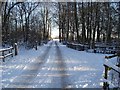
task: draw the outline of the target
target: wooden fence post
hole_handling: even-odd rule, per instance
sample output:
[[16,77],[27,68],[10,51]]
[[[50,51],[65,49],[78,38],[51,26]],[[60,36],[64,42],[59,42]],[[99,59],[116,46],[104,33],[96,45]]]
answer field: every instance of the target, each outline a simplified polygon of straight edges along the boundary
[[37,51],[37,40],[35,43],[35,48]]
[[[2,51],[2,52],[2,56],[5,56],[4,55],[4,51]],[[3,62],[5,62],[5,61],[4,57],[3,58]]]
[[[120,52],[119,50],[118,57],[118,67],[120,67]],[[119,79],[118,85],[120,88],[120,72],[119,74],[119,78],[118,81]]]
[[11,48],[10,53],[12,53],[11,57],[12,56],[13,57],[12,49]]
[[16,42],[15,45],[15,56],[18,55],[18,46]]
[[[105,65],[104,64],[105,68],[105,72],[104,76],[105,80],[107,80],[108,70],[109,67]],[[103,89],[106,90],[108,89],[108,84],[109,83],[105,82],[104,83]]]

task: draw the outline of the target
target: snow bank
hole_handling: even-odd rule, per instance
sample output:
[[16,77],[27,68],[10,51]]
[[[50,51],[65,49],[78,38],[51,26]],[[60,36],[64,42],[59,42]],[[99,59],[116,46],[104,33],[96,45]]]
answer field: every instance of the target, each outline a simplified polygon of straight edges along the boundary
[[19,48],[19,54],[18,55],[13,57],[14,58],[10,58],[6,59],[6,61],[2,63],[2,72],[3,70],[2,74],[3,72],[2,76],[3,80],[2,78],[3,87],[7,87],[8,86],[8,82],[12,82],[16,76],[18,76],[23,72],[21,71],[27,67],[24,67],[28,65],[27,64],[34,62],[35,59],[39,57],[39,55],[43,53],[46,47],[47,46],[45,46],[38,47],[38,50],[33,49],[27,50],[23,48]]

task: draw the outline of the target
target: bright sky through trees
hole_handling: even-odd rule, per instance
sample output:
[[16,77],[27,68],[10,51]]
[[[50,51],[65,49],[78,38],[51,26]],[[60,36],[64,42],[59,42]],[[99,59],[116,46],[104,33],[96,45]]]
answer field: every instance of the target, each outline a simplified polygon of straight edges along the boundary
[[51,37],[54,38],[59,36],[59,32],[58,27],[53,27],[52,29],[52,33]]

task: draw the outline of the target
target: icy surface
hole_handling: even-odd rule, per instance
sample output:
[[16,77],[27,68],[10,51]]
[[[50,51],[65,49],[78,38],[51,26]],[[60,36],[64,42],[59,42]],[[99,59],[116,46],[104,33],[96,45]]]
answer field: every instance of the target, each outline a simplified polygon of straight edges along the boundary
[[104,58],[105,54],[100,54],[88,53],[84,51],[78,51],[68,48],[65,46],[61,44],[56,41],[50,41],[48,44],[37,48],[39,49],[37,50],[34,49],[30,50],[26,50],[23,48],[19,49],[19,55],[12,58],[8,59],[4,62],[2,66],[3,70],[2,75],[2,87],[17,88],[28,88],[26,87],[35,88],[102,88],[101,84],[100,86],[102,76],[104,69],[103,65],[104,61]]

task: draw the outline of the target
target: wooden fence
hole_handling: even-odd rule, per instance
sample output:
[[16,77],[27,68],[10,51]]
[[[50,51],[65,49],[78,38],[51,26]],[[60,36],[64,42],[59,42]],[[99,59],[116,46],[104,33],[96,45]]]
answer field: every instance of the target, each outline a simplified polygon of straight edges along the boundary
[[[0,54],[1,52],[0,59],[4,60],[2,61],[5,62],[5,58],[11,56],[12,58],[14,54],[17,55],[18,55],[18,47],[16,42],[13,49],[13,47],[2,49],[0,49]],[[14,53],[13,51],[14,49]]]
[[95,48],[91,50],[89,46],[90,45],[77,44],[71,43],[67,43],[67,47],[70,48],[77,50],[82,51],[86,50],[87,52],[96,53],[109,54],[115,54],[120,48],[119,46],[115,46],[101,45],[95,45]]
[[[112,70],[118,73],[119,75],[119,81],[118,81],[120,84],[120,63],[117,64],[119,65],[116,65],[112,64],[109,60],[106,60],[104,64],[103,64],[105,69],[104,72],[104,80],[103,89],[105,90],[109,90],[109,82],[112,82],[108,80],[108,75],[109,77],[108,72],[110,70]],[[114,55],[110,56],[105,56],[105,59],[110,59],[117,56],[118,55]],[[119,88],[120,88],[120,87],[116,87]]]
[[5,58],[9,56],[12,56],[13,58],[13,47],[9,47],[11,48],[1,49],[0,52],[2,55],[1,54],[0,59],[4,60],[2,61],[5,62]]
[[82,51],[89,49],[89,46],[87,45],[77,44],[71,43],[67,43],[67,47],[77,50]]

